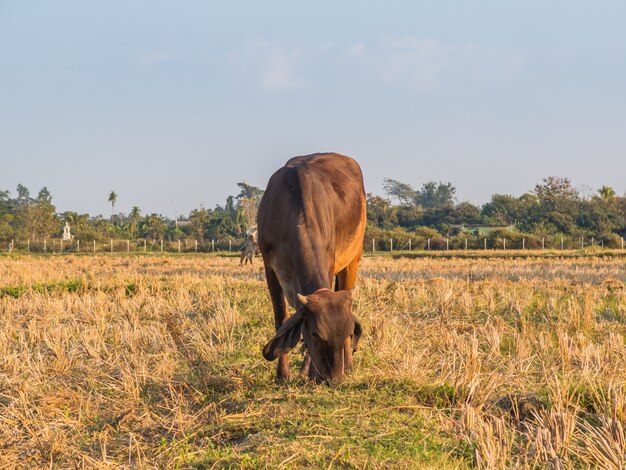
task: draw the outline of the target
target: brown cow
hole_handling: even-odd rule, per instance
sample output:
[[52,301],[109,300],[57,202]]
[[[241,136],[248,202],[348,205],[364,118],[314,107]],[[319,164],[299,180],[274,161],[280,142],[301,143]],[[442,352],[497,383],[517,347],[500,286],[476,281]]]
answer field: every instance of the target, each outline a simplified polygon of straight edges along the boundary
[[[276,377],[280,381],[288,381],[290,372],[287,353],[294,348],[302,337],[307,350],[303,371],[308,367],[309,377],[319,382],[330,379],[342,379],[345,372],[351,368],[352,356],[361,335],[361,327],[351,311],[352,300],[351,289],[355,286],[358,266],[361,257],[366,219],[366,205],[362,174],[359,166],[352,158],[332,153],[325,153],[292,158],[271,177],[259,206],[258,219],[259,244],[265,267],[266,278],[275,316],[276,336],[263,348],[263,355],[268,360],[279,358]],[[297,311],[289,318],[285,299]],[[330,290],[335,275],[335,291]]]

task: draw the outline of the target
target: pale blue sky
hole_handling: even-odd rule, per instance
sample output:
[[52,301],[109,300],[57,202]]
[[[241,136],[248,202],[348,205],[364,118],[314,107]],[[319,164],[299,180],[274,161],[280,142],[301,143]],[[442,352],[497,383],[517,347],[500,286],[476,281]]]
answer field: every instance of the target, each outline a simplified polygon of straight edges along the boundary
[[494,193],[523,194],[547,175],[569,176],[577,187],[611,185],[621,194],[626,191],[626,11],[625,1],[387,1],[383,2],[341,1],[158,2],[154,1],[0,1],[0,188],[13,190],[21,182],[34,193],[47,184],[59,210],[109,214],[108,193],[113,188],[119,195],[117,207],[124,213],[137,204],[144,212],[183,213],[201,205],[212,207],[237,191],[236,182],[244,180],[264,188],[269,176],[290,157],[320,151],[335,151],[355,157],[363,167],[367,192],[382,194],[381,181],[386,175],[418,187],[427,180],[450,181],[458,188],[458,199],[482,204]]

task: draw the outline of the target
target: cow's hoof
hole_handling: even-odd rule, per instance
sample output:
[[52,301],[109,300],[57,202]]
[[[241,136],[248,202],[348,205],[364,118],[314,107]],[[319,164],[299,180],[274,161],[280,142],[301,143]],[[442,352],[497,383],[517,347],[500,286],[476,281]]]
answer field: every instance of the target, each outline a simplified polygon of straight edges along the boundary
[[290,378],[289,374],[285,374],[287,375],[277,375],[276,379],[276,383],[280,384],[284,384],[288,382],[289,382]]

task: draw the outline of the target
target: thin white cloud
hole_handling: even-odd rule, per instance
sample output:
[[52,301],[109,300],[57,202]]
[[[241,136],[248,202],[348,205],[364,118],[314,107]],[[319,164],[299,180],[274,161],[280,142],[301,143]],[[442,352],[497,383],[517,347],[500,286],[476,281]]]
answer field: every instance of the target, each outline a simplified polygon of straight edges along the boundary
[[391,81],[397,81],[408,84],[419,91],[432,91],[441,87],[441,74],[449,66],[450,58],[445,46],[432,38],[420,39],[412,37],[404,37],[402,38],[390,38],[383,40],[383,46],[386,50],[382,70],[382,74],[385,79]]
[[368,50],[365,44],[361,42],[354,44],[348,48],[348,54],[355,57],[363,58],[367,56]]
[[304,70],[306,66],[304,59],[328,64],[340,73],[357,74],[359,79],[369,76],[395,86],[399,85],[420,93],[432,93],[448,88],[452,82],[461,80],[478,86],[511,79],[525,65],[522,56],[515,52],[469,43],[449,43],[427,37],[402,36],[383,38],[373,43],[357,42],[341,47],[325,43],[316,48],[310,48],[304,54],[301,48],[286,46],[263,40],[252,42],[230,55],[230,62],[241,74],[244,79],[254,81],[258,87],[269,92],[280,92],[298,89],[306,85]]
[[262,87],[271,91],[277,91],[295,88],[299,83],[295,73],[295,66],[297,59],[297,54],[282,50],[278,50],[272,52],[265,60],[263,67],[263,71],[260,79]]
[[412,36],[382,38],[377,44],[369,45],[359,43],[349,46],[346,50],[348,57],[366,64],[372,72],[388,83],[406,86],[420,93],[429,93],[443,89],[449,80],[461,79],[480,84],[509,79],[523,67],[524,61],[520,54],[512,51],[503,51],[496,48],[477,45],[473,43],[448,43],[432,38],[419,38]]
[[304,83],[297,75],[297,66],[302,53],[296,49],[279,46],[263,41],[257,41],[249,44],[244,48],[230,55],[231,62],[245,73],[251,75],[260,87],[268,91],[276,92],[298,88]]

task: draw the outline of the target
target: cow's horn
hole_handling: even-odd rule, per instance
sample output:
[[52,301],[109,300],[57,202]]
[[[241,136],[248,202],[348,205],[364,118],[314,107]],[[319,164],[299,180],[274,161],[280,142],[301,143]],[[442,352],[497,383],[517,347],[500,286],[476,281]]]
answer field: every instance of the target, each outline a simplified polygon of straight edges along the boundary
[[299,293],[297,293],[297,297],[299,302],[303,305],[307,305],[308,301],[309,301],[307,297]]

